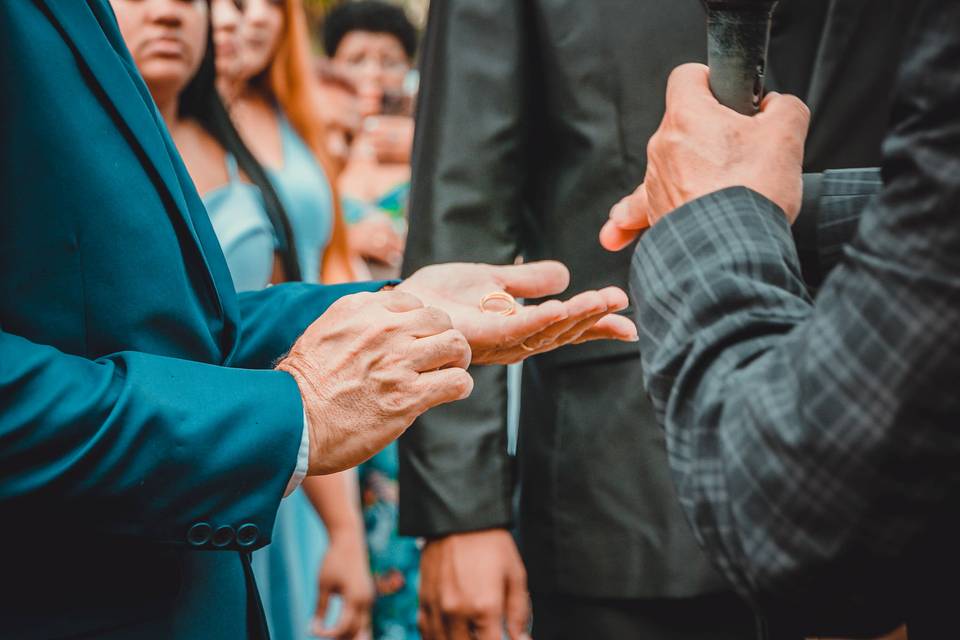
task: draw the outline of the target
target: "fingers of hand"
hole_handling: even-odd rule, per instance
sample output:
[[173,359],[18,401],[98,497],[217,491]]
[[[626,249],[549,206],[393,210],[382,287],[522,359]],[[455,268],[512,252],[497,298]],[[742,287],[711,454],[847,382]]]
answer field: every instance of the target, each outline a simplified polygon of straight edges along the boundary
[[473,623],[474,630],[470,640],[502,640],[502,632],[503,624],[501,615],[499,612],[494,616],[488,616]]
[[627,294],[617,287],[608,287],[599,291],[585,292],[564,303],[570,313],[567,321],[558,324],[544,332],[544,337],[549,340],[538,342],[532,339],[526,343],[528,347],[539,348],[545,346],[555,348],[574,341],[584,332],[605,316],[625,309],[629,302]]
[[556,300],[550,300],[538,305],[524,306],[519,314],[503,319],[502,342],[502,347],[510,347],[518,345],[529,337],[539,334],[554,325],[566,321],[570,314],[563,302]]
[[640,235],[641,231],[627,230],[621,229],[612,220],[608,220],[601,229],[599,236],[599,240],[602,247],[607,250],[613,252],[620,251],[629,245]]
[[430,371],[420,374],[414,383],[420,402],[420,413],[439,405],[464,399],[469,396],[473,389],[473,379],[465,369],[459,368],[447,368],[434,371]]
[[611,209],[610,218],[618,226],[623,229],[641,230],[650,226],[648,215],[648,196],[646,186],[642,183],[634,192],[623,199]]
[[426,551],[421,557],[421,570],[419,592],[419,606],[417,618],[417,625],[423,640],[434,640],[441,637],[443,630],[438,606],[439,566],[435,556]]
[[440,334],[449,330],[453,327],[452,318],[444,311],[436,307],[422,307],[403,314],[402,321],[409,334],[417,338],[423,338]]
[[606,303],[608,312],[617,312],[626,309],[629,305],[629,297],[620,287],[611,286],[600,290],[598,293],[602,296]]
[[580,294],[563,303],[568,313],[567,319],[556,323],[538,334],[527,338],[524,342],[526,346],[535,350],[547,345],[551,345],[561,337],[586,319],[596,315],[607,312],[607,302],[599,292],[593,291]]
[[424,605],[421,602],[417,615],[417,627],[421,637],[425,640],[429,640],[432,636],[432,629],[428,621],[429,621],[428,612]]
[[601,245],[611,251],[619,251],[631,243],[642,231],[650,226],[649,207],[648,195],[645,184],[641,184],[634,193],[622,199],[611,209],[608,221],[601,230],[600,239]]
[[624,316],[614,314],[603,317],[592,327],[583,332],[574,343],[578,344],[595,340],[607,340],[611,339],[628,342],[636,342],[638,338],[637,328],[633,321]]
[[391,311],[401,313],[421,309],[425,306],[420,299],[409,293],[395,289],[390,291],[382,291],[374,294],[375,298],[382,306]]
[[761,105],[760,122],[768,120],[774,121],[780,126],[795,129],[805,138],[808,130],[811,116],[810,110],[804,102],[795,96],[771,92],[764,99]]
[[508,581],[505,599],[505,608],[506,628],[511,640],[523,640],[526,636],[526,631],[530,622],[530,609],[529,596],[524,575],[518,575]]
[[443,615],[443,621],[444,631],[446,640],[473,640],[470,628],[470,623],[467,618],[460,616]]
[[451,329],[441,333],[417,339],[409,346],[409,361],[415,371],[422,373],[450,367],[465,369],[469,366],[472,355],[470,346],[463,334],[457,330]]
[[[636,328],[632,321],[614,313],[627,308],[628,298],[622,290],[616,287],[609,287],[598,292],[586,292],[567,303],[577,303],[579,314],[529,338],[523,343],[528,348],[518,347],[505,349],[490,361],[494,364],[508,364],[521,361],[529,357],[554,350],[567,344],[578,344],[592,340],[613,339],[631,342],[636,341]],[[602,300],[602,304],[597,303],[597,299]]]
[[334,638],[338,640],[345,640],[352,639],[361,631],[362,619],[362,615],[356,606],[345,603],[338,620],[332,627],[328,628],[322,625],[323,618],[318,618],[314,625],[313,634],[325,638]]
[[434,604],[427,607],[425,611],[426,629],[425,633],[421,630],[425,640],[446,640],[446,633],[440,607]]
[[559,262],[548,260],[515,265],[492,267],[494,276],[502,285],[507,292],[514,296],[524,298],[538,298],[546,296],[559,294],[569,286],[570,273],[566,266]]
[[324,623],[326,616],[331,590],[322,584],[319,591],[318,600],[313,619],[311,631],[312,635],[320,636],[325,635],[327,631]]

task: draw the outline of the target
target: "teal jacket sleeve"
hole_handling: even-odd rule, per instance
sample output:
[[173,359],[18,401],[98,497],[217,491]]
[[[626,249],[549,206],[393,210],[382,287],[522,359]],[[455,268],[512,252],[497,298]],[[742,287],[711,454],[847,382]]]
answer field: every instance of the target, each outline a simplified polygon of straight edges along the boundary
[[0,511],[9,515],[52,511],[75,516],[106,534],[163,543],[214,549],[252,549],[268,544],[278,504],[295,467],[303,426],[303,409],[297,385],[288,374],[267,369],[334,300],[353,292],[379,290],[385,282],[337,286],[284,285],[242,298],[243,326],[230,368],[135,352],[117,353],[92,361],[0,331],[0,469]]
[[96,360],[70,355],[12,334],[0,332],[0,474],[0,511],[11,517],[19,513],[57,512],[66,520],[72,516],[105,534],[161,543],[223,549],[255,548],[268,543],[277,507],[294,468],[302,433],[302,406],[296,382],[284,372],[235,369],[134,352],[117,353]]

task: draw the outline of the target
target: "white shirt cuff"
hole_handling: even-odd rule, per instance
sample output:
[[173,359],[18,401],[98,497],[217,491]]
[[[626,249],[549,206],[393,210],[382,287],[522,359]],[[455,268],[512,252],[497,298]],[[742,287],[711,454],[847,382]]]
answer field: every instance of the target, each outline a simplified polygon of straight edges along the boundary
[[303,417],[303,424],[302,435],[295,468],[292,476],[289,481],[284,494],[284,498],[290,495],[294,490],[300,486],[307,474],[309,459],[309,447],[310,443],[307,416],[304,408]]

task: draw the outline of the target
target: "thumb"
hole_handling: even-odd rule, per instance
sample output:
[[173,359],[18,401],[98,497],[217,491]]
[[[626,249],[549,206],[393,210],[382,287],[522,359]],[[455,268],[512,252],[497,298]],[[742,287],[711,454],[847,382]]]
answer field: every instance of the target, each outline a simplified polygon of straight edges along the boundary
[[641,184],[634,193],[622,199],[612,207],[607,221],[600,232],[600,244],[606,249],[613,252],[621,250],[634,241],[641,232],[650,226],[649,215],[649,200],[645,184]]
[[625,230],[616,225],[612,220],[608,220],[601,229],[599,236],[599,241],[602,247],[608,251],[615,252],[622,250],[635,240],[641,232],[633,230]]
[[622,229],[638,230],[650,227],[649,210],[649,198],[646,187],[646,183],[642,183],[632,194],[620,200],[611,210],[609,219]]
[[529,597],[525,579],[521,576],[514,576],[508,579],[505,596],[505,609],[506,627],[510,640],[527,640],[527,631],[530,620],[530,612]]

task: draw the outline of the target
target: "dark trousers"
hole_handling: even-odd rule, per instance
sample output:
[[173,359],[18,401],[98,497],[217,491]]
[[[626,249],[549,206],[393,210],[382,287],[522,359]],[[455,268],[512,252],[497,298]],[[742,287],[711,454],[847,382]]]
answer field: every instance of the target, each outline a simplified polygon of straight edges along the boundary
[[744,602],[731,594],[714,595],[683,599],[594,599],[565,596],[540,596],[533,594],[533,637],[538,640],[754,640],[758,637],[754,613]]

